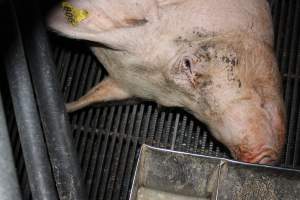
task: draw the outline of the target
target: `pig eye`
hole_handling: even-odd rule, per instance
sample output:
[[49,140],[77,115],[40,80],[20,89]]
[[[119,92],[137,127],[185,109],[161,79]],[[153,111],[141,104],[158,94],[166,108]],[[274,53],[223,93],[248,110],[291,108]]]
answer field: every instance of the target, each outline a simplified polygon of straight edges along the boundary
[[191,67],[192,63],[190,59],[188,58],[184,58],[183,61],[183,65],[185,69],[189,70],[190,73],[192,73]]

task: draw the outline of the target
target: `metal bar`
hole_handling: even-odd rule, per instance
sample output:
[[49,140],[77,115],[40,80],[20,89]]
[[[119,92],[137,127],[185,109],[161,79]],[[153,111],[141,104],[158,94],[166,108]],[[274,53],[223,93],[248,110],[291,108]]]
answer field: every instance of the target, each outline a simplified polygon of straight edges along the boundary
[[107,200],[111,199],[110,195],[113,195],[113,190],[115,189],[114,184],[114,182],[119,178],[115,175],[117,174],[117,170],[120,157],[121,148],[119,148],[120,140],[118,140],[118,137],[117,130],[120,124],[121,120],[121,115],[123,106],[118,106],[118,108],[115,119],[113,125],[112,132],[113,130],[112,140],[112,144],[110,145],[114,148],[111,150],[113,150],[109,156],[110,159],[112,159],[111,163],[112,163],[110,168],[107,186],[106,198]]
[[192,145],[192,137],[194,126],[194,121],[191,120],[189,123],[189,126],[187,132],[187,138],[186,147],[186,151],[188,152],[192,151],[190,149]]
[[157,124],[158,116],[158,112],[157,108],[154,108],[154,111],[152,115],[151,114],[151,118],[149,126],[148,135],[147,135],[149,139],[150,140],[145,141],[148,143],[149,142],[150,144],[148,145],[154,145],[154,137]]
[[[119,147],[121,146],[123,141],[118,138],[118,145],[119,145],[116,149],[114,153],[114,164],[112,168],[111,175],[116,178],[109,181],[108,186],[108,188],[111,188],[111,190],[108,194],[107,199],[120,199],[119,195],[116,196],[116,192],[117,194],[121,189],[122,184],[122,180],[118,175],[119,168],[122,167],[118,164],[120,164],[121,149],[123,149]],[[117,114],[117,127],[119,126],[121,118],[118,116],[121,116],[121,112],[119,112]],[[115,135],[113,136],[118,136],[118,134],[113,134]],[[117,129],[115,129],[114,132],[116,133]],[[122,108],[122,106],[119,106],[119,108]],[[121,111],[121,109],[119,110]]]
[[[130,151],[128,156],[126,169],[125,172],[123,187],[124,194],[123,197],[127,199],[128,194],[129,190],[129,187],[131,179],[132,171],[134,168],[134,161],[136,153],[138,142],[138,138],[141,127],[141,122],[144,110],[144,108],[138,112],[137,117],[137,122],[133,136],[130,147]],[[158,144],[160,144],[160,140],[158,140]],[[161,133],[163,129],[161,126]],[[162,117],[165,118],[165,115]],[[164,121],[166,120],[161,120]],[[163,113],[165,113],[164,111]]]
[[281,61],[279,65],[279,68],[282,73],[286,73],[288,70],[288,63],[291,59],[289,58],[291,57],[289,49],[291,45],[291,35],[293,31],[293,21],[295,12],[293,12],[294,6],[295,6],[294,2],[290,1],[290,2],[287,9],[287,13],[285,26],[283,30],[284,30],[284,36],[285,37],[281,38],[282,45],[281,50],[282,50],[280,58]]
[[[89,168],[87,176],[86,175],[88,193],[89,199],[94,191],[95,187],[94,183],[95,181],[95,177],[102,171],[98,171],[98,161],[100,158],[100,149],[104,135],[102,134],[98,134],[98,135],[96,138],[96,140],[93,149],[93,154],[91,159]],[[95,131],[96,129],[92,130]],[[93,133],[96,134],[98,133]],[[100,113],[99,111],[98,113]]]
[[[300,99],[300,81],[299,79],[295,79],[295,85],[293,93],[294,93],[293,97],[295,106],[292,108],[299,111],[296,112],[294,116],[295,118],[295,126],[294,130],[296,135],[295,138],[295,146],[293,162],[293,166],[295,167],[299,167],[300,161],[299,162],[300,158],[300,103],[299,105]],[[297,54],[296,69],[296,75],[300,75],[300,40],[299,42],[300,37],[298,37],[298,43],[297,48],[299,53]],[[300,20],[298,17],[298,22],[299,24]],[[298,109],[297,110],[297,105],[298,105]],[[296,118],[297,119],[299,120],[296,121]],[[299,28],[300,30],[300,27],[298,27]]]
[[[128,157],[128,153],[130,140],[130,136],[132,136],[133,132],[133,125],[136,114],[136,105],[134,105],[134,107],[131,112],[129,117],[129,115],[130,105],[126,105],[126,116],[122,121],[123,127],[121,124],[121,128],[120,133],[128,134],[127,137],[120,137],[120,148],[122,149],[119,156],[120,158],[119,162],[119,166],[117,176],[121,183],[122,184],[118,186],[116,186],[121,188],[123,184],[123,178],[125,173],[127,157]],[[118,196],[121,194],[121,190],[120,190],[116,192],[115,195]],[[126,123],[128,125],[125,127]],[[121,197],[118,199],[122,199]]]
[[[106,155],[104,171],[103,175],[101,179],[101,186],[99,190],[98,188],[97,194],[97,198],[95,199],[106,199],[108,200],[108,198],[104,196],[108,193],[107,191],[109,188],[108,179],[113,176],[112,171],[113,165],[112,167],[113,160],[114,150],[116,142],[116,134],[113,134],[110,139],[109,142],[108,149],[106,153]],[[100,198],[99,196],[100,194]]]
[[[103,172],[103,170],[105,155],[107,151],[107,142],[109,137],[109,133],[104,133],[104,135],[101,134],[99,138],[99,143],[97,143],[95,151],[97,156],[95,164],[93,167],[93,172],[92,177],[94,177],[92,182],[91,185],[92,185],[88,191],[89,197],[88,199],[92,199],[92,200],[96,199],[97,192],[101,181],[101,176]],[[100,123],[100,127],[103,131],[103,129],[108,108],[106,107],[105,107],[101,115]]]
[[279,63],[281,62],[282,48],[282,42],[283,34],[285,33],[284,29],[286,24],[286,6],[287,2],[286,0],[282,0],[280,5],[280,10],[278,10],[279,13],[275,14],[279,16],[279,18],[277,24],[277,28],[275,31],[276,34],[274,35],[276,36],[275,45],[276,55],[279,61]]
[[4,114],[4,110],[2,102],[1,91],[0,93],[0,196],[2,200],[21,200],[21,197],[20,190],[17,178],[16,169],[14,163],[14,161],[8,133],[6,120]]
[[[287,83],[285,95],[285,102],[287,106],[287,113],[288,127],[287,144],[285,162],[286,165],[292,164],[293,160],[293,153],[295,142],[295,129],[293,128],[295,123],[296,111],[297,102],[294,101],[297,89],[293,91],[293,87],[295,87],[295,79],[294,81],[291,77],[287,78]],[[297,0],[295,7],[295,17],[293,23],[293,33],[291,38],[289,38],[291,41],[291,46],[289,50],[290,55],[291,54],[289,62],[288,70],[288,74],[294,74],[294,69],[296,68],[297,56],[296,51],[297,53],[297,39],[300,32],[299,29],[300,28],[298,18],[300,16],[298,11],[300,7],[300,2],[298,1]]]
[[200,136],[200,130],[201,130],[199,126],[197,126],[196,129],[194,143],[194,145],[193,149],[194,147],[194,152],[197,153],[199,153],[199,150],[197,149],[200,149],[198,146],[200,142],[199,143],[200,138],[199,134]]
[[172,139],[171,150],[174,150],[175,149],[177,134],[179,125],[179,121],[180,115],[178,112],[176,115],[174,127],[172,134]]
[[187,122],[187,116],[185,115],[183,115],[183,117],[182,121],[181,126],[178,132],[179,136],[178,134],[178,140],[179,140],[177,144],[178,144],[178,147],[176,147],[176,142],[175,145],[175,150],[183,151],[184,145],[183,147],[184,141],[184,134],[186,130]]
[[[94,119],[90,122],[89,122],[91,129],[91,135],[92,135],[90,139],[93,144],[92,143],[89,149],[88,147],[88,149],[85,156],[86,158],[84,162],[85,164],[82,170],[86,181],[87,179],[88,181],[87,176],[89,172],[90,174],[90,170],[89,170],[92,165],[91,161],[93,160],[91,159],[93,154],[95,140],[96,135],[95,130],[96,132],[96,126],[98,122],[100,113],[98,108],[93,111],[91,110],[88,112],[92,111],[93,112],[92,119]],[[92,87],[93,82],[99,82],[99,81],[101,77],[101,71],[95,72],[97,67],[95,62],[93,61],[91,66],[92,68],[92,70],[91,74],[97,74],[95,78],[95,80],[89,82],[88,83],[87,87],[89,88]],[[86,189],[89,191],[89,188]],[[90,79],[92,80],[92,78]]]
[[160,112],[160,116],[157,126],[157,130],[156,128],[154,143],[155,141],[155,146],[161,147],[161,146],[163,142],[161,141],[162,139],[163,129],[165,121],[165,117],[166,113],[164,112]]
[[150,123],[151,115],[153,109],[152,105],[150,105],[147,107],[147,111],[146,114],[144,118],[144,122],[145,124],[142,130],[142,143],[145,143],[146,141],[147,136],[149,128]]
[[173,113],[168,113],[168,117],[164,128],[165,129],[164,133],[165,137],[163,143],[164,147],[168,149],[171,148],[170,141],[173,139],[169,136],[171,136],[170,132],[171,130],[171,126],[173,118]]
[[30,78],[25,57],[22,41],[20,34],[19,25],[16,15],[13,3],[10,0],[10,8],[12,15],[10,24],[12,24],[12,28],[10,37],[14,40],[11,43],[6,56],[5,57],[5,64],[9,86],[13,102],[14,110],[16,114],[16,120],[19,132],[22,147],[28,175],[30,186],[32,193],[33,199],[42,200],[58,199],[51,171],[50,163],[48,158],[47,149],[44,141],[43,134],[34,96]]
[[53,173],[55,178],[59,196],[61,200],[68,199],[80,200],[81,199],[86,199],[85,191],[82,183],[79,163],[77,159],[77,155],[74,148],[70,127],[65,110],[65,107],[57,78],[57,74],[54,66],[53,59],[44,26],[41,20],[42,18],[40,12],[39,14],[38,2],[33,0],[26,2],[20,1],[17,3],[19,10],[27,10],[26,14],[18,16],[23,26],[22,32],[24,37],[25,51],[29,63],[29,67],[32,77],[35,92],[45,137],[47,143],[49,156],[52,164]]

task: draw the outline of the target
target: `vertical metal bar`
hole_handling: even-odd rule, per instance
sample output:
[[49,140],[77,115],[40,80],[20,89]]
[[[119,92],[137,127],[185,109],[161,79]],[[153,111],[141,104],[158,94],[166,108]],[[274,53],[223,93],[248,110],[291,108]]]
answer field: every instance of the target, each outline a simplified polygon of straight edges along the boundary
[[179,145],[176,148],[176,142],[175,145],[175,150],[181,151],[185,150],[182,148],[184,148],[183,143],[184,145],[184,136],[186,129],[187,120],[187,116],[185,115],[183,115],[183,117],[182,121],[181,126],[178,133],[179,134],[178,136],[178,140],[179,140],[177,144]]
[[190,120],[189,125],[187,132],[187,136],[186,149],[187,152],[191,152],[191,148],[192,144],[190,143],[192,143],[191,139],[192,141],[192,137],[194,126],[194,121],[192,120]]
[[22,33],[24,37],[24,42],[26,51],[26,55],[29,63],[29,67],[32,77],[35,92],[45,137],[47,143],[49,156],[52,164],[53,173],[55,178],[59,196],[61,200],[68,199],[66,200],[73,199],[75,200],[86,199],[85,191],[82,183],[79,163],[77,159],[77,155],[74,148],[70,127],[65,110],[65,107],[56,73],[50,48],[44,26],[41,20],[42,18],[41,14],[39,13],[38,2],[34,0],[25,2],[21,1],[16,1],[18,6],[18,10],[23,9],[27,11],[25,15],[21,15],[22,13],[18,16],[23,25]]
[[[101,134],[99,138],[99,143],[97,143],[96,149],[95,151],[97,156],[95,165],[93,168],[93,176],[91,177],[94,177],[92,183],[90,184],[94,186],[92,187],[90,187],[89,192],[88,190],[89,199],[93,200],[96,199],[97,192],[100,184],[101,182],[101,176],[103,172],[104,161],[105,159],[105,155],[107,151],[107,145],[109,137],[109,133],[105,132],[104,131],[103,135]],[[103,132],[103,129],[105,122],[106,117],[108,108],[106,107],[105,107],[101,115],[100,124],[101,122],[100,127],[102,130]]]
[[165,117],[166,113],[164,112],[160,112],[160,117],[158,122],[157,123],[157,128],[155,132],[155,136],[154,141],[155,146],[160,147],[161,147],[162,143],[161,145],[162,142],[161,141],[163,130],[165,119]]
[[[141,108],[137,115],[136,122],[132,139],[132,145],[130,145],[130,149],[127,162],[126,164],[126,168],[124,177],[123,189],[124,193],[123,198],[124,196],[127,200],[129,195],[130,181],[132,180],[131,177],[134,173],[133,171],[134,167],[134,162],[136,158],[137,149],[138,141],[138,136],[140,132],[141,126],[141,122],[143,117],[144,109],[145,108]],[[162,117],[163,118],[165,118],[165,112],[162,113],[164,113]],[[163,130],[163,129],[161,126],[161,134]],[[158,143],[159,144],[161,144],[159,138]],[[164,122],[165,120],[163,119],[162,121]]]
[[[275,31],[276,35],[275,33],[276,38],[275,43],[276,55],[279,60],[279,64],[281,62],[280,55],[281,57],[282,49],[283,36],[285,29],[284,31],[284,27],[286,24],[286,5],[288,2],[286,0],[282,0],[280,5],[280,10],[277,11],[279,11],[278,16],[280,16],[278,20],[278,24]],[[279,0],[278,4],[280,2]]]
[[20,33],[18,19],[17,19],[13,3],[10,0],[10,8],[12,15],[10,24],[12,25],[11,35],[10,36],[12,40],[8,49],[7,54],[5,57],[5,64],[9,86],[13,102],[14,109],[22,147],[28,175],[30,186],[32,193],[33,199],[40,200],[53,200],[57,199],[57,193],[54,182],[48,157],[46,145],[44,141],[43,134],[34,96],[30,76],[28,70],[23,47],[22,40]]
[[153,109],[152,105],[149,105],[147,109],[146,116],[145,114],[144,121],[144,126],[142,130],[142,141],[140,142],[145,143],[146,141],[147,135],[149,128],[150,123],[151,115]]
[[194,146],[193,149],[195,150],[192,150],[196,153],[199,153],[199,148],[198,150],[199,147],[198,146],[200,142],[199,143],[200,137],[199,139],[200,131],[200,127],[198,126],[197,125],[196,130],[194,142]]
[[111,156],[113,157],[112,166],[110,171],[110,175],[107,186],[107,190],[109,190],[106,197],[107,200],[111,199],[111,197],[114,193],[113,194],[114,189],[116,192],[117,187],[113,185],[117,182],[119,178],[117,175],[118,169],[117,171],[121,152],[121,149],[119,145],[120,143],[120,139],[119,141],[117,130],[120,124],[121,120],[121,115],[123,106],[118,106],[118,108],[115,120],[114,121],[113,127],[112,131],[113,131],[112,141],[117,143],[115,145],[113,142],[114,150]]
[[8,133],[6,120],[5,118],[3,106],[2,102],[1,91],[0,94],[0,196],[2,200],[21,200],[20,190],[17,178],[16,169],[14,163],[14,161]]
[[179,121],[180,115],[181,114],[177,113],[176,116],[174,127],[173,133],[172,140],[171,150],[174,150],[175,149],[177,134],[179,125]]
[[296,67],[297,61],[297,41],[300,31],[300,27],[298,19],[300,15],[298,11],[300,7],[300,2],[298,1],[297,0],[295,7],[295,17],[293,23],[293,33],[291,38],[289,38],[291,41],[291,46],[289,50],[290,55],[289,60],[287,79],[287,84],[285,92],[285,103],[287,107],[287,111],[288,129],[287,142],[286,140],[287,146],[286,151],[285,164],[288,165],[292,164],[293,159],[293,155],[295,140],[295,129],[293,128],[295,125],[296,110],[295,108],[298,102],[293,102],[294,99],[296,94],[295,92],[298,90],[294,91],[293,92],[293,87],[295,87],[297,82],[296,81],[293,77],[290,77],[294,74],[294,70],[297,66]]
[[171,148],[171,141],[172,139],[170,138],[171,134],[170,135],[172,120],[173,122],[173,113],[168,113],[168,117],[164,128],[165,130],[163,134],[165,135],[163,143],[165,149],[166,147],[167,149]]
[[157,124],[158,116],[158,112],[157,108],[154,108],[154,113],[152,114],[149,126],[148,137],[149,141],[148,139],[146,142],[151,144],[148,145],[153,145],[154,143],[154,137]]

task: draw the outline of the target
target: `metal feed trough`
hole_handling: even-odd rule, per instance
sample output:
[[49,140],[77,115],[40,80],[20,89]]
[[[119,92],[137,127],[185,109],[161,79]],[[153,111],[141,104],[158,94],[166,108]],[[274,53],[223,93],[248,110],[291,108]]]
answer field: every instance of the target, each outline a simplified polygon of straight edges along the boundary
[[290,200],[295,200],[300,198],[300,171],[272,167],[259,165],[247,164],[227,159],[217,158],[174,151],[157,148],[145,145],[143,145],[140,154],[135,174],[130,196],[130,200],[275,200],[279,199]]

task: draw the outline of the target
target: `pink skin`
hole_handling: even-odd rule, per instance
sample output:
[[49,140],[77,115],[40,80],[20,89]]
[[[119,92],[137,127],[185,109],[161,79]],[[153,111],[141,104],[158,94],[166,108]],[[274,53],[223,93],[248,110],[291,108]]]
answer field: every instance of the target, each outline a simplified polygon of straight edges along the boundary
[[172,106],[183,107],[209,126],[214,137],[229,148],[234,158],[243,161],[252,163],[271,164],[279,159],[285,140],[285,114],[281,88],[281,80],[273,50],[273,37],[272,22],[267,0],[109,0],[69,0],[76,9],[84,9],[89,13],[88,17],[80,22],[75,26],[70,25],[65,16],[65,12],[59,5],[48,18],[48,26],[56,32],[67,37],[78,39],[88,40],[102,45],[90,46],[93,52],[106,69],[110,76],[77,101],[67,104],[68,111],[72,112],[94,103],[133,97],[138,97],[152,100],[166,106]]
[[209,40],[209,43],[203,43],[200,47],[196,46],[196,50],[192,48],[184,53],[183,61],[178,61],[178,67],[171,67],[171,76],[176,86],[188,91],[192,99],[187,101],[183,106],[187,108],[199,119],[205,122],[210,128],[214,136],[229,148],[233,157],[238,160],[252,163],[269,164],[273,164],[280,158],[285,140],[285,125],[284,106],[282,98],[279,73],[274,56],[268,47],[251,39],[242,37],[238,40],[238,36],[234,37],[229,36],[228,38],[224,39]]
[[[231,111],[225,113],[223,119],[224,119],[222,125],[216,127],[221,129],[222,133],[220,136],[220,141],[227,145],[235,159],[250,163],[271,164],[275,164],[280,156],[285,139],[285,127],[283,113],[274,108],[270,110],[260,106],[261,105],[252,106],[240,105],[238,106],[234,106],[227,108]],[[232,135],[231,130],[239,132],[239,135]],[[245,102],[246,105],[251,102]]]

